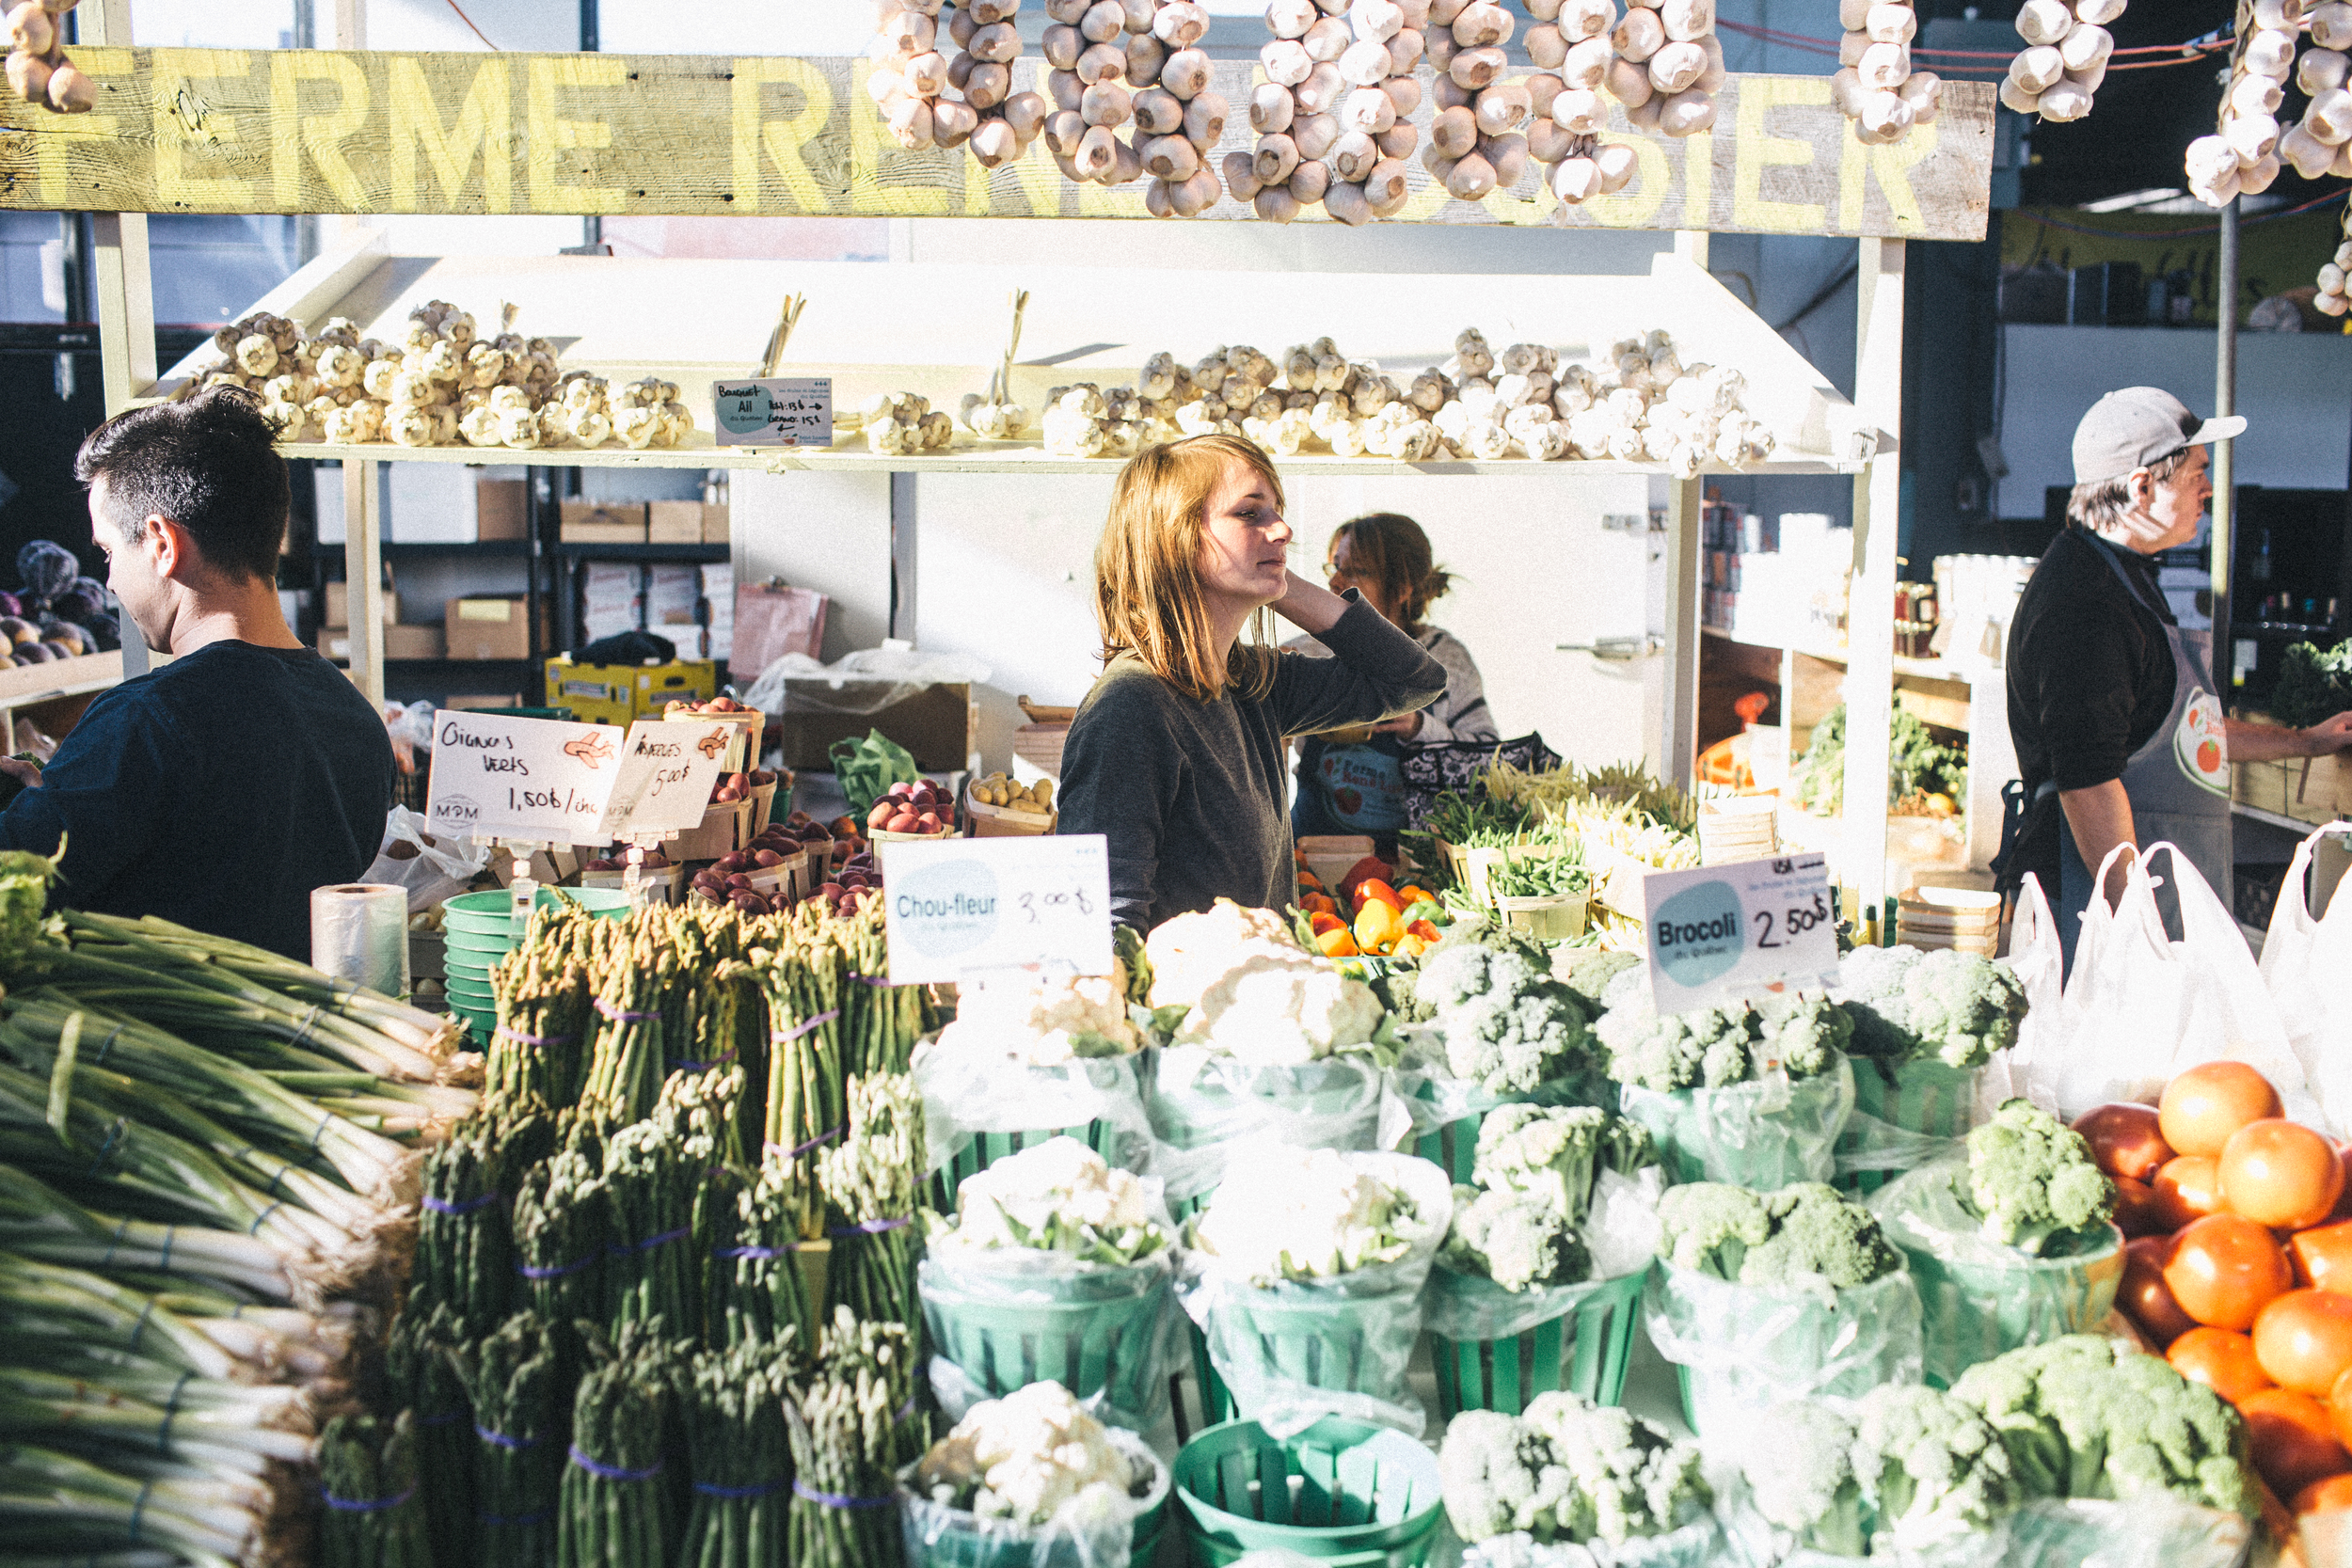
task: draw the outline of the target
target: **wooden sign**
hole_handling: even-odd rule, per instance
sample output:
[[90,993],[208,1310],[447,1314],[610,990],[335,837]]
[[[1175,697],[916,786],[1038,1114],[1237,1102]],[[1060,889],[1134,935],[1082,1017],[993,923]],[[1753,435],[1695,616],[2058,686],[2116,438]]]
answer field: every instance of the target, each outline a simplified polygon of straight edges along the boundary
[[[98,87],[94,112],[60,117],[12,99],[0,107],[0,207],[45,210],[395,214],[770,214],[862,216],[1145,217],[1142,182],[1113,189],[1065,181],[1041,139],[1024,159],[990,172],[961,150],[906,152],[895,144],[863,87],[867,62],[844,58],[81,48],[72,56]],[[1631,132],[1620,118],[1609,136],[1637,149],[1639,170],[1621,193],[1566,208],[1548,192],[1534,165],[1516,186],[1471,204],[1454,199],[1412,162],[1412,198],[1398,221],[1981,240],[1987,229],[1994,91],[1988,84],[1947,83],[1940,119],[1894,146],[1864,146],[1831,104],[1827,76],[1733,76],[1711,132],[1679,141]],[[1217,154],[1251,145],[1245,112],[1256,62],[1218,62],[1214,85],[1236,108]],[[1035,55],[1014,64],[1015,87],[1034,86],[1045,68]],[[1223,199],[1203,219],[1252,219],[1247,205]]]

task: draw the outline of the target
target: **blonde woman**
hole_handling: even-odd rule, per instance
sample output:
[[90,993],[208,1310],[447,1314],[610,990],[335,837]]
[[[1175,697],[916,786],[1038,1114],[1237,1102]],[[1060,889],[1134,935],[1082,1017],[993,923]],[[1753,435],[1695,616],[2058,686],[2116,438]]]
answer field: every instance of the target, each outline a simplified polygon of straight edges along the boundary
[[[1280,908],[1295,898],[1291,832],[1284,807],[1284,736],[1382,721],[1421,709],[1446,689],[1446,669],[1353,592],[1339,595],[1289,569],[1281,483],[1265,452],[1244,438],[1210,435],[1149,449],[1121,470],[1095,559],[1096,608],[1106,666],[1074,719],[1063,752],[1059,831],[1106,836],[1114,919],[1143,930],[1227,895],[1247,906]],[[1317,659],[1239,641],[1246,624],[1267,609],[1317,638],[1333,657]]]

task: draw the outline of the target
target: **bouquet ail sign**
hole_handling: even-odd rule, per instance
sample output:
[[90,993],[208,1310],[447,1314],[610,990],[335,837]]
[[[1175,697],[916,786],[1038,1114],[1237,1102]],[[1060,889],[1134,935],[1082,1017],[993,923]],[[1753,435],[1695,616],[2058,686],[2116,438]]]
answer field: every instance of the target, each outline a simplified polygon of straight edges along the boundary
[[726,725],[701,726],[641,720],[628,728],[442,710],[437,712],[427,811],[430,831],[457,837],[586,845],[671,834],[700,825],[733,734]]

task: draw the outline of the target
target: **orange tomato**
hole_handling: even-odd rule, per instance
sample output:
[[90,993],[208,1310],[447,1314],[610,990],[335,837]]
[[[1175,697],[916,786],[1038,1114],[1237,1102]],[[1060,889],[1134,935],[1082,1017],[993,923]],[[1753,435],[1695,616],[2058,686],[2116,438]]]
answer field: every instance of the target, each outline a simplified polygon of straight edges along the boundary
[[1355,885],[1353,896],[1359,909],[1367,899],[1374,899],[1384,903],[1400,913],[1407,905],[1398,892],[1383,879],[1369,878]]
[[2150,1236],[2129,1242],[2125,1248],[2124,1269],[2115,1303],[2160,1351],[2197,1327],[2176,1302],[2163,1281],[2162,1270],[2170,1247],[2169,1238]]
[[2168,1162],[2157,1173],[2152,1187],[2167,1229],[2178,1229],[2203,1216],[2222,1212],[2217,1161],[2202,1155],[2180,1155]]
[[1334,911],[1329,912],[1318,911],[1310,914],[1311,930],[1319,937],[1335,930],[1345,930],[1348,924]]
[[2217,1156],[2233,1133],[2250,1122],[2281,1115],[2281,1105],[2274,1087],[2253,1068],[2237,1061],[2201,1063],[2175,1076],[2164,1089],[2159,1104],[2159,1132],[2165,1143],[2181,1155]]
[[2298,1232],[2288,1241],[2287,1248],[2298,1284],[2352,1294],[2352,1221],[2338,1221]]
[[2348,1370],[2339,1378],[2331,1392],[2329,1401],[2335,1433],[2340,1443],[2352,1439],[2352,1370]]
[[2281,1497],[2292,1497],[2328,1477],[2352,1471],[2352,1458],[2336,1436],[2328,1409],[2319,1401],[2302,1393],[2276,1388],[2251,1393],[2236,1402],[2247,1428],[2253,1463],[2260,1476]]
[[2251,1334],[2255,1354],[2265,1371],[2281,1387],[2326,1399],[2344,1371],[2352,1367],[2352,1296],[2309,1288],[2291,1291],[2269,1302],[2257,1316]]
[[2294,1497],[2291,1509],[2297,1516],[2316,1513],[2329,1513],[2352,1509],[2352,1472],[2337,1474],[2311,1483]]
[[2158,1168],[2177,1152],[2165,1144],[2158,1128],[2158,1113],[2152,1107],[2137,1103],[2116,1102],[2095,1106],[2076,1119],[2072,1129],[2086,1139],[2100,1168],[2111,1177],[2151,1181]]
[[2149,1183],[2127,1177],[2111,1178],[2117,1190],[2117,1202],[2113,1218],[2127,1239],[2169,1235],[2175,1227],[2168,1205]]
[[1317,943],[1324,955],[1333,958],[1361,956],[1361,950],[1345,926],[1338,926],[1333,928],[1317,931]]
[[2186,1379],[2205,1384],[2223,1399],[2233,1404],[2253,1394],[2276,1386],[2256,1359],[2249,1336],[2211,1327],[2192,1327],[2175,1338],[2166,1352],[2166,1360]]
[[2340,1156],[2329,1141],[2316,1132],[2289,1120],[2273,1117],[2249,1123],[2231,1136],[2217,1161],[2217,1174],[2223,1203],[2230,1211],[2274,1228],[2296,1229],[2314,1226],[2328,1218],[2341,1195],[2344,1175]]
[[2249,1329],[2263,1307],[2292,1287],[2292,1273],[2283,1252],[2265,1227],[2236,1214],[2212,1214],[2192,1223],[2177,1236],[2163,1273],[2163,1280],[2184,1310],[2201,1324],[2237,1330]]
[[2340,1219],[2352,1217],[2352,1142],[2337,1145],[2340,1162],[2345,1173],[2344,1184],[2331,1217]]

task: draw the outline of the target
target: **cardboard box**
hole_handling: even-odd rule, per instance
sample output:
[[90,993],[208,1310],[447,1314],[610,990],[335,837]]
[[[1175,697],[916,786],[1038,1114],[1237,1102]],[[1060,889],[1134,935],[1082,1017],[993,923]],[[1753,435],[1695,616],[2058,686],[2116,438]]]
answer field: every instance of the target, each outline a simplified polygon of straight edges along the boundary
[[546,661],[545,685],[548,705],[569,707],[583,721],[626,725],[637,717],[659,717],[669,701],[691,699],[707,700],[717,694],[716,667],[708,661],[681,660],[649,665],[599,665],[576,662],[565,655]]
[[731,543],[729,503],[706,503],[703,508],[703,542],[707,544]]
[[387,659],[405,659],[427,660],[443,658],[447,654],[444,627],[428,626],[394,625],[384,627],[384,655]]
[[524,598],[453,598],[446,602],[445,616],[448,658],[472,660],[529,658],[531,652],[529,606]]
[[474,710],[523,706],[520,693],[507,692],[481,694],[453,694],[445,698],[440,705],[446,708],[459,710]]
[[[836,739],[863,737],[873,729],[907,749],[925,771],[947,771],[966,767],[971,744],[971,703],[969,683],[942,683],[871,714],[791,710],[791,682],[787,681],[786,712],[778,719],[777,732],[786,767],[829,772],[834,768],[828,750]],[[815,683],[826,701],[852,702],[862,683],[886,689],[890,682],[847,683],[837,696],[821,676]]]
[[476,481],[477,538],[484,541],[519,541],[528,538],[528,480],[482,478]]
[[[326,585],[324,626],[333,628],[343,628],[349,626],[349,584],[336,580]],[[383,622],[388,626],[398,622],[396,589],[388,585],[383,595]]]
[[560,539],[566,544],[642,544],[647,542],[647,508],[644,502],[628,503],[596,502],[567,499],[560,504]]
[[647,540],[656,544],[701,544],[705,536],[705,503],[698,500],[659,500],[647,504]]

